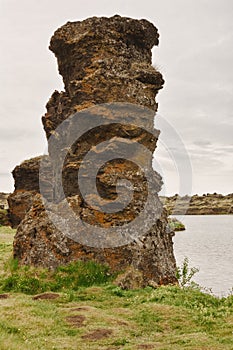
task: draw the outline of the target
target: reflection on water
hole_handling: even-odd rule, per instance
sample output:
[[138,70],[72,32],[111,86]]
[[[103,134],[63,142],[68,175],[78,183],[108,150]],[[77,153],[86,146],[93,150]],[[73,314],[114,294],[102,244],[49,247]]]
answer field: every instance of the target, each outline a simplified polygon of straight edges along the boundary
[[225,296],[229,294],[233,286],[233,215],[193,215],[179,216],[175,216],[184,223],[186,227],[186,231],[177,232],[173,239],[174,243],[174,250],[178,267],[182,264],[184,257],[188,257],[190,267],[197,267],[201,270],[192,279],[205,288],[210,288],[215,295],[220,296]]

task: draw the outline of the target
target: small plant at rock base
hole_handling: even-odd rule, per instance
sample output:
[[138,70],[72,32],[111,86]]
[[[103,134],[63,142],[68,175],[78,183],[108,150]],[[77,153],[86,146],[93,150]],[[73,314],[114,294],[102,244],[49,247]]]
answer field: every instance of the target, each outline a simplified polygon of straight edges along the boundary
[[196,273],[199,272],[199,269],[195,267],[189,267],[189,261],[187,257],[185,257],[181,267],[177,267],[176,272],[176,277],[179,282],[179,284],[183,289],[183,287],[192,286],[196,286],[198,285],[193,282],[191,280]]

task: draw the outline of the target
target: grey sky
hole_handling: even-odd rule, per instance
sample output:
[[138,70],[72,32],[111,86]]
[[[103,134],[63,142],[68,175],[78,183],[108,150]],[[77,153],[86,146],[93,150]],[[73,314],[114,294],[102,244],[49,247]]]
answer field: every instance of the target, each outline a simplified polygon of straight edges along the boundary
[[[160,116],[168,121],[180,136],[189,155],[193,170],[193,193],[215,192],[232,193],[233,161],[233,44],[233,0],[190,0],[116,1],[112,4],[110,1],[48,0],[0,0],[1,53],[0,60],[1,83],[0,88],[0,114],[1,118],[0,141],[0,191],[13,191],[13,186],[10,171],[18,164],[24,160],[43,153],[45,149],[45,136],[40,118],[45,112],[45,105],[54,90],[61,90],[63,86],[61,78],[58,73],[55,58],[48,48],[50,37],[57,28],[68,21],[79,20],[92,16],[110,16],[116,14],[137,18],[146,18],[156,25],[160,33],[160,47],[153,50],[153,62],[163,74],[166,82],[164,89],[158,94],[159,114],[156,121],[156,127],[160,128]],[[163,136],[155,155],[156,162],[164,177],[164,194],[171,194],[181,191],[176,161],[171,157],[166,149],[166,130],[162,130]],[[177,142],[174,138],[174,149]]]

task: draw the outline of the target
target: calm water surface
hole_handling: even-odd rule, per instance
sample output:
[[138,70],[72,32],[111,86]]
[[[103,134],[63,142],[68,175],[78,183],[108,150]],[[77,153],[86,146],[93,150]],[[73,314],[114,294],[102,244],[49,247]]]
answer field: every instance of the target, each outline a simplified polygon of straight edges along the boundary
[[178,267],[182,264],[184,257],[188,257],[190,267],[197,267],[201,270],[192,279],[205,288],[210,288],[215,295],[220,296],[225,296],[229,294],[233,286],[233,215],[193,215],[179,216],[175,216],[184,223],[186,227],[186,231],[177,232],[173,238],[175,255]]

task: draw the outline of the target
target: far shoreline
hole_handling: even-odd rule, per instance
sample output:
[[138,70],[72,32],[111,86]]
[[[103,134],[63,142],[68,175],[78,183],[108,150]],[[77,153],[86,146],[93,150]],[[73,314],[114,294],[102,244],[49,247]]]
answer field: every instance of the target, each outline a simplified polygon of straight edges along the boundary
[[202,195],[184,196],[180,196],[177,194],[173,196],[169,197],[161,196],[160,198],[164,206],[167,210],[169,215],[233,215],[233,193],[226,195],[219,194],[215,193],[211,194],[207,193]]

